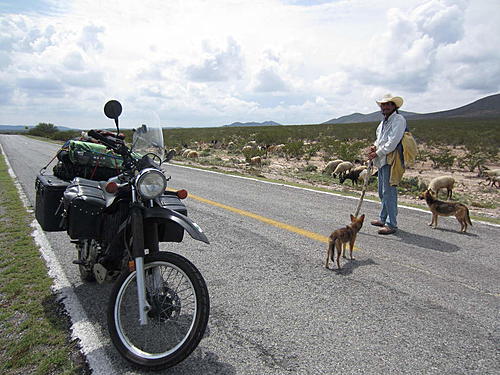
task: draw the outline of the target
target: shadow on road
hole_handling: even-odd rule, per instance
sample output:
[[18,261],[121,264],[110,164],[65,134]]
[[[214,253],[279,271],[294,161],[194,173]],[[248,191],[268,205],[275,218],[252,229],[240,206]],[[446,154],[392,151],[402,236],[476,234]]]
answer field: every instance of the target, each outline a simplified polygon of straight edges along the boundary
[[[400,229],[393,235],[400,238],[402,242],[419,247],[421,247],[436,251],[449,253],[454,252],[461,250],[459,246],[439,239],[405,231]],[[443,229],[443,230],[452,232],[453,231]]]
[[333,269],[330,268],[330,270],[340,275],[345,276],[352,274],[355,269],[359,267],[371,265],[377,265],[377,264],[373,259],[369,258],[369,259],[358,260],[354,259],[353,260],[347,259],[347,263],[345,259],[341,260],[341,267],[342,267],[339,271],[337,268]]

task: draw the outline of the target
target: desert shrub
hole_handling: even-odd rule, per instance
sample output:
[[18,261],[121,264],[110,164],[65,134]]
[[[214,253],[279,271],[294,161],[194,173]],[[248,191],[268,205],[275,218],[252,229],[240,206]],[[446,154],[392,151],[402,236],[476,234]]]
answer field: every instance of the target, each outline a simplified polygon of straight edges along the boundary
[[307,165],[303,168],[301,169],[305,172],[316,172],[318,168],[318,167],[314,165],[309,164]]
[[257,156],[261,156],[265,155],[266,151],[265,150],[261,150],[257,148],[253,148],[251,149],[247,149],[243,151],[243,154],[247,162],[250,162],[250,159]]
[[303,141],[294,141],[286,144],[285,143],[284,152],[288,159],[293,157],[299,159],[304,155],[304,145]]
[[415,194],[417,194],[427,189],[427,188],[426,184],[418,179],[418,177],[408,177],[410,178],[403,177],[399,185],[399,190],[405,192]]
[[50,137],[50,138],[55,140],[64,141],[78,137],[80,134],[80,132],[75,130],[76,131],[70,131],[72,130],[68,131],[57,131],[53,133]]
[[477,168],[480,175],[483,169],[482,168],[488,161],[496,159],[498,151],[498,148],[486,147],[481,147],[473,146],[469,145],[466,149],[466,153],[464,156],[457,158],[457,165],[461,168],[465,168],[472,172]]
[[424,147],[418,147],[417,152],[416,159],[415,157],[416,162],[420,162],[423,163],[427,161],[429,159],[430,153],[428,150],[424,149]]
[[361,157],[361,150],[367,146],[366,142],[362,141],[346,142],[337,141],[336,144],[336,148],[335,153],[337,158],[348,161],[353,161]]
[[451,168],[456,158],[456,156],[452,154],[450,150],[446,148],[441,148],[429,154],[429,158],[432,162],[434,167],[437,168],[443,168],[447,169]]
[[305,152],[308,156],[312,157],[316,155],[321,149],[321,145],[318,143],[314,144],[308,144],[308,145],[303,148],[305,148]]

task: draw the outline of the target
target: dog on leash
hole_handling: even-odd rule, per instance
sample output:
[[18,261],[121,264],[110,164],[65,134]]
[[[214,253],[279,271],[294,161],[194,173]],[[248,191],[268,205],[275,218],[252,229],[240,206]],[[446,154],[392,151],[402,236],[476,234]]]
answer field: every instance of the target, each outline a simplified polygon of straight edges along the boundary
[[358,218],[350,214],[351,223],[345,227],[333,231],[329,237],[329,240],[325,265],[326,268],[329,268],[329,264],[330,258],[334,263],[334,257],[335,249],[337,249],[337,254],[336,258],[337,268],[341,269],[339,260],[341,253],[344,258],[345,256],[345,250],[348,242],[350,246],[350,259],[353,260],[352,253],[357,234],[362,227],[364,221],[365,215],[363,214]]
[[430,209],[432,213],[432,217],[431,221],[428,225],[434,228],[438,227],[437,226],[438,216],[449,216],[454,215],[460,224],[461,226],[461,232],[465,233],[467,229],[467,225],[472,225],[471,220],[469,215],[469,211],[468,207],[461,203],[455,202],[441,201],[435,198],[434,197],[429,189],[420,194],[420,199],[425,199],[427,204]]

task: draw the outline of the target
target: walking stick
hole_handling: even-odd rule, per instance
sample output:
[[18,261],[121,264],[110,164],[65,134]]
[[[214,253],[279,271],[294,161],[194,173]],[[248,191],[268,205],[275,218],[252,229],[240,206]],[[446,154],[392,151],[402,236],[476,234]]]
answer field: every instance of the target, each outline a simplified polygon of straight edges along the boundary
[[354,216],[357,217],[359,213],[365,194],[369,179],[371,176],[371,171],[373,166],[373,162],[374,161],[370,160],[368,165],[367,172],[362,189],[362,193],[356,210]]

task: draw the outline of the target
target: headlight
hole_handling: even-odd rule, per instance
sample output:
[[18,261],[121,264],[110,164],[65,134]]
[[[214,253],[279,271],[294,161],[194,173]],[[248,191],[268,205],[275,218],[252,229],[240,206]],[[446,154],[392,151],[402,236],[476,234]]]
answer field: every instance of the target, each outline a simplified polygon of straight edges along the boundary
[[137,178],[136,183],[136,187],[138,192],[142,198],[147,199],[153,199],[157,197],[162,194],[165,190],[167,185],[167,181],[165,177],[162,172],[156,169],[151,168],[147,168],[142,171]]

